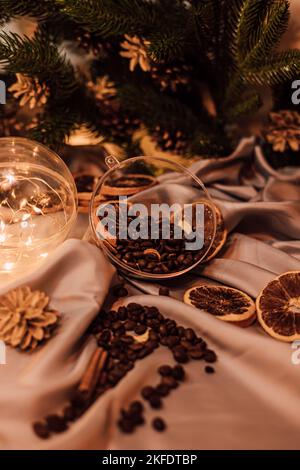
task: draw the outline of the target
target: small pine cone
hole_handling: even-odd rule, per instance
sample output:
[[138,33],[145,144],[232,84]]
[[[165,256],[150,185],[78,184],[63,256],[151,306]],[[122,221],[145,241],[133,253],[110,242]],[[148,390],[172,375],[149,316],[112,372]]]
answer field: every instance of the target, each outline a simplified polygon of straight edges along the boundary
[[88,32],[83,31],[82,33],[79,33],[75,40],[76,40],[78,47],[88,53],[92,52],[94,56],[99,57],[106,56],[111,49],[111,43],[95,36]]
[[16,99],[19,99],[19,103],[21,107],[27,105],[31,109],[45,105],[47,102],[49,94],[49,89],[44,83],[40,83],[36,77],[30,77],[20,73],[17,73],[16,76],[17,80],[14,84],[9,87],[8,91],[13,94]]
[[170,152],[174,152],[179,155],[187,152],[188,146],[188,142],[186,134],[180,130],[175,131],[165,130],[158,126],[157,126],[152,134],[152,138],[158,145],[162,150]]
[[141,123],[140,119],[127,115],[126,117],[118,108],[114,109],[111,107],[107,107],[107,110],[101,123],[109,129],[111,134],[113,138],[121,139],[130,137],[131,139],[133,133],[140,127]]
[[59,320],[59,316],[57,312],[53,311],[48,308],[49,300],[48,296],[43,292],[39,291],[32,291],[27,285],[10,291],[0,297],[0,339],[4,341],[7,345],[24,350],[34,349],[43,341],[49,338],[53,329],[57,324]]
[[263,133],[265,139],[272,147],[273,151],[282,153],[286,151],[298,152],[300,149],[300,115],[297,111],[283,110],[282,111],[270,113],[269,118],[270,121]]
[[172,65],[159,64],[161,65],[153,65],[150,72],[153,80],[157,83],[162,91],[168,90],[174,92],[175,92],[181,87],[187,87],[190,82],[190,72],[191,70],[189,66],[185,64]]

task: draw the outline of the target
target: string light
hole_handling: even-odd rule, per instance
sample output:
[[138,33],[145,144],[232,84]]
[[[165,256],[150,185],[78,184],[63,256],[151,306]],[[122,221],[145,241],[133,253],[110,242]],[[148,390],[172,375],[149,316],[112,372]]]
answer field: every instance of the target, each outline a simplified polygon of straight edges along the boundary
[[27,139],[13,137],[13,138],[0,138],[0,265],[0,280],[10,279],[30,270],[49,255],[58,245],[64,241],[76,217],[76,190],[73,178],[63,161],[53,152],[38,144]]

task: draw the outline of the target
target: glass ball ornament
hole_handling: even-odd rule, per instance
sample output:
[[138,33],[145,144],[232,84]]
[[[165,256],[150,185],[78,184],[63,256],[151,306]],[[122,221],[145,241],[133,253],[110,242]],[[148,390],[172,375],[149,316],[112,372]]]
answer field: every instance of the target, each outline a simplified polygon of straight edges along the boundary
[[58,155],[40,143],[23,138],[7,137],[9,138],[0,138],[0,277],[3,282],[8,281],[30,271],[44,261],[55,248],[65,240],[76,218],[77,210],[77,194],[74,180],[68,168]]
[[183,166],[169,159],[143,156],[131,158],[120,162],[112,155],[105,159],[109,170],[101,177],[92,196],[90,207],[90,225],[94,240],[117,268],[127,275],[147,280],[166,280],[180,276],[190,271],[203,261],[212,248],[216,233],[217,221],[215,207],[208,192],[199,177]]

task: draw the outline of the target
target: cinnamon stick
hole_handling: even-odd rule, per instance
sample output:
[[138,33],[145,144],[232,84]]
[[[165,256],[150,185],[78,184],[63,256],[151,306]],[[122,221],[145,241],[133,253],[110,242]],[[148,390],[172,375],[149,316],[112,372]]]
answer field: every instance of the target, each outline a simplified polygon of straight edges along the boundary
[[80,383],[78,389],[79,392],[84,395],[88,398],[92,396],[94,392],[107,358],[107,351],[102,348],[98,347],[94,353],[89,363]]

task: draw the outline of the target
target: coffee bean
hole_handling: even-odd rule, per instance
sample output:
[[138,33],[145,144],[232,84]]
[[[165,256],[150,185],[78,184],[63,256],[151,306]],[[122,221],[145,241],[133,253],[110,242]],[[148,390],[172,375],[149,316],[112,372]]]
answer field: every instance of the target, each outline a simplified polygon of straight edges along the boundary
[[144,325],[140,324],[135,327],[134,331],[137,335],[141,335],[145,333],[147,331],[147,327]]
[[172,372],[172,376],[175,380],[179,381],[183,381],[185,377],[185,373],[184,369],[181,365],[177,365],[173,368]]
[[67,427],[66,420],[65,422],[64,418],[58,415],[47,415],[45,419],[47,424],[50,431],[58,433],[66,431]]
[[167,385],[163,383],[161,383],[157,385],[155,389],[156,393],[161,397],[166,397],[170,392],[170,387]]
[[185,332],[185,337],[188,341],[192,341],[196,338],[196,334],[195,334],[194,330],[190,329],[192,328],[187,328]]
[[35,422],[37,423],[33,423],[33,429],[35,433],[38,437],[42,439],[46,439],[50,436],[50,432],[47,424],[45,423],[39,422]]
[[191,348],[188,352],[188,353],[190,357],[191,358],[195,360],[199,360],[203,358],[204,356],[204,355],[203,351],[200,350],[195,348]]
[[112,294],[116,297],[118,298],[125,297],[128,295],[128,291],[124,286],[123,284],[118,284],[112,288]]
[[144,424],[145,423],[145,419],[144,419],[143,415],[139,414],[134,414],[131,419],[133,424],[136,426],[140,426]]
[[188,354],[185,352],[175,350],[173,353],[173,356],[175,360],[179,363],[187,363],[189,360]]
[[169,348],[172,348],[179,343],[179,338],[176,336],[172,336],[171,334],[168,338],[168,343],[167,343]]
[[134,330],[134,329],[136,325],[136,323],[134,321],[130,320],[126,320],[124,324],[125,329],[126,331],[130,331]]
[[127,311],[126,307],[122,306],[121,307],[120,306],[118,310],[119,318],[119,319],[123,321],[127,319]]
[[109,343],[111,339],[111,333],[109,329],[104,329],[101,333],[98,339],[100,341],[104,343]]
[[166,428],[166,424],[165,423],[161,418],[157,417],[158,418],[154,418],[152,422],[152,425],[155,430],[159,432],[163,432]]
[[138,342],[134,343],[129,346],[130,350],[134,351],[135,352],[142,350],[144,347],[142,343],[136,343]]
[[137,401],[133,401],[129,406],[129,410],[134,413],[142,413],[144,409],[144,407],[141,401],[135,400]]
[[119,420],[118,425],[121,431],[125,433],[132,433],[134,430],[134,425],[131,420],[125,419],[121,419],[123,420]]
[[112,329],[114,332],[123,327],[123,323],[121,321],[117,321],[112,324]]
[[215,370],[214,368],[210,366],[206,366],[205,368],[205,372],[208,374],[212,374],[216,371]]
[[158,373],[162,376],[171,376],[172,374],[172,367],[168,365],[163,365],[158,368]]
[[164,324],[160,326],[159,329],[159,334],[162,336],[166,336],[168,331],[166,326]]
[[152,395],[149,399],[149,403],[152,408],[156,409],[160,409],[162,407],[162,403],[161,398],[157,395]]
[[154,388],[151,386],[146,386],[141,390],[141,394],[144,399],[149,400],[150,398],[155,392]]
[[209,349],[207,349],[204,353],[204,360],[209,363],[213,363],[216,362],[217,358],[216,353],[213,351]]
[[162,384],[167,385],[170,389],[174,389],[178,387],[178,382],[173,377],[169,376],[167,377],[163,377],[161,381]]

